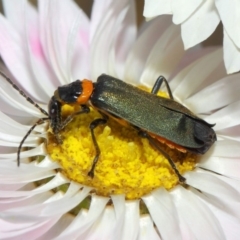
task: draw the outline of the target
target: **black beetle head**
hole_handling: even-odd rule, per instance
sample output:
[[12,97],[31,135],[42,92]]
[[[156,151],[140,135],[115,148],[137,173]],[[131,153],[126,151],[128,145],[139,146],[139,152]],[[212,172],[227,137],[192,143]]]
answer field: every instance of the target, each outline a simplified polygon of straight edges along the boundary
[[83,90],[82,85],[80,80],[77,80],[73,82],[69,84],[68,84],[58,87],[58,88],[54,93],[55,98],[59,101],[63,103],[72,104],[70,103],[75,103],[80,95],[81,95]]

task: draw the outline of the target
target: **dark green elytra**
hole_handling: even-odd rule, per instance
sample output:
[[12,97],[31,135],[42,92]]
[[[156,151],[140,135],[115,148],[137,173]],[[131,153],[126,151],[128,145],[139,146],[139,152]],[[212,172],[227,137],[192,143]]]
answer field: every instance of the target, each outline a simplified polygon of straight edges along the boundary
[[187,149],[188,151],[200,154],[204,154],[216,140],[216,135],[212,127],[215,126],[199,118],[178,102],[152,94],[124,82],[120,80],[104,74],[98,77],[97,81],[94,85],[94,90],[91,96],[90,100],[93,106],[112,115],[125,120],[131,124],[150,133],[157,135],[166,139]]

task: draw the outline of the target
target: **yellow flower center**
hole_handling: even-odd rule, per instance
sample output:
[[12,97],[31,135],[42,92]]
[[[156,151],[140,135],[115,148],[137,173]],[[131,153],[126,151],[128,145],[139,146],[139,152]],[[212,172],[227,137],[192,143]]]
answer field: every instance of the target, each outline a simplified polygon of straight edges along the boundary
[[[90,113],[76,116],[61,132],[61,136],[63,141],[61,145],[56,143],[55,137],[50,132],[48,138],[47,151],[53,161],[58,161],[62,167],[62,173],[70,179],[82,184],[93,187],[98,195],[108,196],[114,194],[125,194],[127,199],[137,199],[155,189],[163,186],[167,189],[173,188],[178,182],[178,178],[169,164],[167,159],[157,150],[150,145],[147,139],[141,138],[135,129],[123,126],[111,119],[104,125],[97,127],[94,131],[101,153],[94,172],[94,179],[88,176],[94,158],[96,153],[89,128],[89,125],[94,119],[103,117],[96,111],[92,109]],[[159,143],[162,149],[170,155],[181,174],[194,168],[196,163],[196,156],[189,153],[182,153],[175,149],[171,149],[165,145]],[[65,104],[62,108],[63,115],[67,116],[76,110],[76,106],[72,107]],[[167,96],[163,93],[160,93],[161,96]]]

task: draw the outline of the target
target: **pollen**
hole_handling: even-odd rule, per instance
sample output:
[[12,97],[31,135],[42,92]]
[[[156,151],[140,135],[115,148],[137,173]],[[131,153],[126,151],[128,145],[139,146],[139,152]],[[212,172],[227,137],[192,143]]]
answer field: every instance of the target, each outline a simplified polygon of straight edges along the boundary
[[[110,118],[106,125],[100,125],[94,131],[101,153],[95,169],[93,179],[87,175],[91,168],[96,152],[92,139],[89,125],[94,119],[103,117],[96,111],[91,109],[90,113],[78,115],[61,131],[62,144],[57,143],[54,137],[50,132],[48,138],[47,151],[53,161],[59,162],[61,166],[61,172],[70,179],[84,185],[93,187],[98,195],[104,196],[108,196],[116,194],[125,194],[126,199],[138,199],[142,196],[149,193],[153,190],[160,187],[170,190],[179,183],[178,178],[166,159],[160,152],[150,145],[147,139],[140,137],[135,129],[121,125],[117,122]],[[170,148],[164,144],[159,143],[160,147],[171,156],[174,161],[176,166],[181,174],[194,169],[197,158],[194,154],[181,152],[175,149]],[[67,116],[78,109],[75,107],[64,105],[62,109],[63,115]]]

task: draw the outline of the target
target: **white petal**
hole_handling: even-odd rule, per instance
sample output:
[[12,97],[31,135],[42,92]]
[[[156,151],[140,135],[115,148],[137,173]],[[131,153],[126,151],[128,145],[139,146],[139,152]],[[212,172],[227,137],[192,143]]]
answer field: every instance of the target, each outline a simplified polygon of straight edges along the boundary
[[[45,54],[50,61],[56,75],[60,84],[65,84],[71,81],[71,77],[69,74],[70,70],[68,61],[71,55],[68,51],[72,51],[70,47],[71,39],[69,39],[69,33],[72,37],[71,27],[76,25],[76,21],[80,23],[78,20],[80,15],[82,18],[82,14],[77,6],[74,2],[69,0],[59,1],[39,1],[40,23],[41,37],[42,37],[41,41],[43,45]],[[80,40],[79,44],[82,42]]]
[[[0,112],[0,117],[2,118],[2,122],[0,119],[1,128],[0,126],[0,131],[2,134],[6,134],[11,135],[17,139],[20,137],[21,140],[25,134],[26,135],[32,126],[33,125],[23,125],[17,122]],[[42,125],[39,125],[33,129],[35,130],[31,132],[29,136],[33,139],[40,137],[46,137],[46,125],[45,127],[43,123]],[[8,120],[9,118],[9,122]]]
[[223,137],[225,139],[229,139],[240,142],[240,130],[239,125],[236,125],[236,126],[220,130],[218,130],[218,133],[219,137]]
[[[185,78],[188,74],[188,73],[192,71],[192,68],[197,68],[198,63],[204,61],[204,58],[208,58],[208,54],[212,55],[215,51],[218,52],[219,48],[220,47],[216,47],[202,48],[201,45],[196,45],[196,46],[186,51],[184,56],[177,68],[174,71],[172,75],[173,77],[170,82],[171,90],[174,91],[181,83],[182,79],[186,79]],[[212,68],[212,71],[212,72],[208,74],[206,78],[195,91],[197,91],[226,76],[226,71],[224,67],[224,63],[222,59],[216,68],[212,67],[212,64],[210,64],[210,70]],[[222,58],[222,53],[219,52],[219,56],[218,54],[216,54],[216,58],[211,59],[214,61],[219,61],[216,59]],[[206,67],[208,72],[208,65],[206,66],[207,65],[203,66]],[[189,82],[193,79],[189,78]],[[188,88],[187,89],[192,86],[186,86]],[[195,78],[197,76],[194,76],[194,80]],[[201,71],[200,76],[202,73]]]
[[237,72],[240,70],[240,48],[237,47],[229,36],[225,29],[224,30],[224,39],[223,43],[224,49],[224,60],[225,64],[228,74],[232,73]]
[[[25,151],[21,152],[20,157],[20,159],[25,158],[36,156],[42,155],[41,156],[46,154],[45,145],[43,142],[42,144],[38,146],[35,148]],[[17,156],[17,155],[16,151],[15,153],[0,154],[0,158],[12,160],[16,160]]]
[[39,222],[34,224],[31,226],[24,228],[21,229],[17,231],[1,232],[0,234],[0,238],[5,239],[36,239],[43,234],[48,231],[51,227],[55,225],[55,224],[59,219],[60,217],[59,216],[43,221],[39,221]]
[[213,80],[214,79],[211,75],[219,66],[220,64],[222,67],[222,49],[218,49],[218,50],[208,54],[194,62],[175,76],[171,81],[171,88],[173,92],[173,93],[177,98],[178,99],[182,101],[182,102],[194,93],[198,91],[200,86],[202,87],[204,85],[209,85],[210,78],[211,76]]
[[100,218],[94,223],[90,229],[89,228],[88,234],[84,234],[84,235],[77,238],[82,239],[90,240],[95,239],[100,240],[113,239],[115,240],[116,234],[116,233],[112,231],[115,224],[115,215],[114,210],[112,206],[107,206],[104,210]]
[[240,163],[239,158],[217,157],[202,157],[200,162],[197,165],[197,166],[214,172],[240,180],[240,174],[239,176],[240,170]]
[[[154,222],[155,223],[158,230],[163,239],[181,239],[181,233],[179,227],[179,223],[178,218],[174,204],[173,204],[171,195],[163,188],[160,189],[153,192],[149,195],[142,198],[148,209]],[[167,222],[168,224],[165,223]]]
[[[1,163],[0,166],[5,168],[5,173],[8,173],[8,175],[2,173],[2,171],[0,172],[1,178],[2,179],[1,183],[7,185],[21,183],[27,183],[36,181],[48,178],[49,177],[55,176],[56,174],[53,170],[49,169],[50,170],[39,169],[35,169],[32,167],[25,168],[22,171],[20,167],[18,171],[16,164],[14,164],[15,166],[15,170],[13,165],[9,163],[8,164],[10,165],[11,169],[9,167],[9,169],[5,166],[6,164]],[[10,187],[9,189],[6,187],[7,190],[10,191]],[[16,177],[16,173],[17,171],[17,175]],[[25,164],[28,165],[30,164]],[[15,178],[14,176],[15,173]]]
[[[66,52],[66,64],[67,66],[66,71],[68,71],[68,75],[72,77],[72,80],[90,78],[89,60],[90,62],[89,46],[90,22],[88,18],[85,13],[74,5],[69,11],[73,11],[72,15],[75,14],[75,18],[70,21],[68,26],[69,30],[68,36],[66,44],[67,44],[65,52]],[[63,7],[64,14],[66,10],[64,6]],[[69,1],[65,3],[69,6]]]
[[151,25],[149,22],[144,25],[141,34],[137,39],[132,48],[127,58],[125,67],[125,71],[124,80],[128,82],[137,84],[139,81],[146,62],[148,58],[148,56],[151,51],[153,47],[161,36],[163,35],[166,30],[171,24],[171,18],[168,16],[162,16],[164,17],[159,17],[151,21]]
[[[231,178],[220,175],[218,175],[219,178],[227,184],[231,186],[231,188],[235,188],[234,189],[238,194],[240,197],[239,179]],[[215,175],[215,173],[213,172],[209,172],[213,175]],[[238,211],[236,212],[239,212],[237,213],[239,216],[240,212]],[[236,199],[234,200],[237,202],[239,202]],[[203,170],[202,170],[200,171],[205,171]]]
[[0,19],[0,27],[1,31],[0,38],[0,48],[1,56],[11,72],[16,79],[18,79],[19,83],[22,87],[29,95],[34,96],[34,98],[40,101],[44,101],[47,96],[41,91],[38,90],[41,89],[41,85],[39,82],[35,82],[33,76],[29,67],[29,61],[27,53],[26,55],[27,50],[27,46],[25,37],[21,36],[16,32],[5,18],[1,14]]
[[68,75],[72,75],[72,80],[74,81],[77,79],[83,79],[90,78],[90,74],[89,63],[90,59],[89,54],[89,23],[87,20],[85,15],[81,12],[81,14],[78,14],[78,17],[70,29],[68,40],[67,45],[68,43],[67,50],[67,64],[68,66],[66,70],[68,71]]
[[138,238],[138,240],[159,240],[161,239],[157,233],[154,227],[153,221],[152,221],[151,217],[146,215],[147,216],[144,216],[140,217],[140,232]]
[[45,97],[43,102],[48,102],[54,91],[58,82],[54,73],[49,67],[49,65],[45,55],[44,56],[43,47],[41,41],[39,25],[39,21],[36,9],[31,9],[28,4],[25,7],[25,21],[23,25],[25,28],[24,34],[26,39],[28,49],[27,53],[29,57],[29,66],[32,70],[33,75],[35,82],[41,83],[39,88],[39,92],[41,92]]
[[[4,10],[4,14],[8,20],[11,24],[16,30],[20,35],[24,35],[24,7],[27,3],[27,1],[25,0],[12,0],[10,1],[4,0],[2,1]],[[30,11],[30,8],[29,9]]]
[[65,193],[60,190],[58,190],[58,191],[50,196],[45,202],[45,203],[50,202],[56,201],[63,198]]
[[139,231],[139,201],[127,201],[125,204],[125,212],[123,229],[122,234],[122,239],[136,239],[138,235]]
[[[32,120],[32,116],[34,115],[38,118],[45,116],[38,110],[34,107],[35,113],[33,114],[31,113],[32,111],[32,109],[31,109],[33,105],[31,107],[30,105],[25,98],[18,96],[20,97],[16,96],[20,93],[17,92],[15,93],[16,99],[19,99],[18,103],[16,106],[15,102],[16,101],[12,102],[8,99],[12,98],[12,96],[5,97],[3,96],[9,93],[7,91],[4,95],[0,95],[0,107],[1,111],[9,115],[11,118],[16,120],[17,121],[25,124],[31,122]],[[47,110],[47,106],[43,104],[39,104],[38,102],[38,104],[42,109],[46,111]],[[19,107],[19,103],[20,104],[24,106],[25,104],[25,107]],[[11,89],[11,86],[8,86],[8,88],[10,87]],[[1,78],[0,81],[1,83]],[[0,90],[1,92],[1,88]]]
[[144,17],[148,18],[152,18],[159,15],[166,14],[170,14],[172,13],[171,6],[171,2],[168,0],[145,0],[144,8],[144,12],[143,13]]
[[201,193],[209,198],[210,202],[211,200],[215,206],[224,210],[228,214],[233,216],[231,217],[238,219],[237,221],[239,222],[240,214],[239,208],[240,206],[239,200],[240,196],[239,184],[239,180],[232,179],[206,171],[197,169],[195,174],[189,173],[187,175],[188,182],[193,186],[201,191]]
[[240,33],[238,25],[240,21],[240,2],[238,1],[219,0],[215,0],[215,4],[222,21],[224,26],[225,31],[226,31],[232,40],[236,45],[239,49],[240,47]]
[[5,147],[0,145],[0,152],[3,153],[11,153],[16,152],[16,148],[10,147]]
[[[0,112],[0,138],[2,142],[2,144],[6,143],[7,144],[3,146],[8,146],[9,143],[11,145],[9,146],[14,146],[18,147],[20,143],[20,142],[32,126],[29,126],[23,125],[17,122],[10,118],[6,115],[4,113]],[[39,141],[39,137],[46,137],[45,134],[45,130],[40,128],[39,127],[40,133],[32,132],[29,136],[25,141],[24,146],[35,146],[39,144],[38,139]]]
[[39,118],[44,116],[34,105],[29,102],[17,91],[6,81],[6,79],[1,76],[0,77],[0,81],[1,85],[0,88],[1,98],[5,98],[8,102],[16,107],[21,109],[21,110],[26,112],[34,116],[40,117]]
[[[43,206],[43,203],[41,207],[39,204],[39,209],[40,211],[39,215],[44,216],[52,216],[61,214],[61,215],[68,212],[75,207],[87,197],[91,189],[91,188],[84,187],[83,189],[73,196],[64,195],[63,197],[54,201],[45,203]],[[32,213],[33,215],[35,211],[36,213],[36,206],[33,206],[32,210],[30,207],[29,209]]]
[[[0,135],[0,139],[2,146],[17,147],[19,147],[19,145],[22,140],[24,135],[16,136],[18,135],[11,134],[7,134],[3,132],[1,132]],[[37,136],[29,136],[24,143],[23,146],[34,147],[38,145],[39,143],[39,137]],[[16,152],[15,153],[16,155]]]
[[92,42],[94,36],[98,30],[97,29],[102,20],[105,16],[105,15],[109,8],[110,4],[112,4],[113,0],[105,0],[104,2],[100,0],[95,0],[93,3],[91,14],[91,19],[90,28],[91,26],[90,35],[90,42]]
[[179,62],[181,58],[184,53],[180,36],[179,28],[173,25],[167,29],[161,37],[156,43],[152,49],[149,55],[141,77],[140,82],[141,83],[150,87],[152,87],[159,76],[162,75],[167,79],[168,79],[171,73],[176,66]]
[[[221,240],[219,239],[225,240],[224,235],[218,220],[211,211],[210,212],[208,206],[198,199],[198,197],[192,192],[184,188],[179,186],[174,189],[171,193],[173,197],[180,221],[179,221],[183,239],[200,239],[199,238],[200,235],[202,239],[212,239]],[[190,235],[194,235],[190,238],[189,237],[184,234]]]
[[239,100],[239,90],[240,92],[239,76],[237,73],[236,75],[232,75],[222,79],[214,83],[202,90],[197,93],[191,97],[185,100],[184,102],[193,112],[198,113],[205,113],[225,106],[235,101]]
[[207,38],[213,33],[217,26],[220,20],[214,4],[214,0],[207,0],[209,1],[204,1],[203,3],[194,14],[181,25],[182,34],[182,38],[184,43],[185,50],[201,42]]
[[5,206],[13,208],[14,204],[16,206],[29,206],[31,204],[35,205],[33,204],[43,203],[48,199],[52,197],[53,193],[49,191],[49,192],[42,193],[34,196],[29,197],[13,198],[9,198],[1,200],[0,203],[5,205]]
[[194,11],[203,3],[203,0],[190,0],[192,1],[184,0],[172,0],[171,2],[171,6],[173,14],[173,23],[178,24],[182,23],[184,21],[188,18],[190,17],[190,15],[194,14]]
[[48,191],[56,187],[64,184],[69,182],[69,179],[68,179],[63,175],[61,173],[57,173],[53,179],[47,183],[33,190],[32,192],[36,193],[41,192]]
[[39,163],[37,163],[37,166],[40,167],[45,168],[49,168],[54,169],[61,168],[58,162],[52,161],[49,155],[46,155],[44,159]]
[[19,229],[25,228],[34,224],[34,222],[26,223],[16,223],[16,224],[13,222],[5,220],[3,220],[2,215],[0,219],[0,224],[1,226],[6,232],[11,231],[15,231]]
[[83,210],[77,215],[73,221],[61,235],[59,235],[56,239],[60,240],[62,239],[64,240],[68,238],[70,239],[74,239],[80,236],[84,236],[92,225],[99,219],[105,208],[107,203],[109,200],[109,198],[100,197],[100,196],[93,195],[92,198],[90,207],[89,211],[85,211]]
[[39,204],[42,204],[53,195],[52,194],[51,192],[45,192],[31,197],[15,198],[8,198],[10,199],[0,201],[1,203],[0,209],[5,211],[8,210],[27,206]]
[[[225,201],[231,203],[235,202],[236,203],[239,201],[240,195],[239,191],[237,191],[229,184],[223,181],[225,177],[205,171],[200,169],[196,169],[196,171],[186,173],[185,176],[189,185],[194,187],[194,188],[198,189],[202,192],[212,195],[218,198],[222,201]],[[238,180],[234,180],[232,181],[236,181]]]
[[103,18],[101,23],[98,27],[98,31],[96,32],[92,41],[91,52],[91,79],[96,80],[99,75],[103,73],[108,73],[113,75],[117,74],[115,70],[110,66],[109,68],[109,58],[113,45],[114,47],[116,35],[119,34],[118,30],[121,25],[123,20],[127,13],[128,7],[126,0],[119,2],[115,1],[109,6],[110,8],[106,13],[105,17]]
[[123,195],[112,195],[111,197],[114,207],[114,209],[116,217],[115,225],[112,230],[115,234],[115,240],[119,240],[123,239],[122,236],[122,232],[124,220],[125,212],[125,196]]
[[[10,140],[9,141],[3,140],[0,139],[0,146],[9,147],[19,147],[19,141],[15,142],[14,142]],[[38,137],[35,141],[33,141],[27,142],[29,141],[23,142],[25,143],[21,146],[23,147],[34,147],[38,146],[39,142],[39,141]],[[11,137],[10,138],[11,140]],[[16,153],[16,150],[15,151]]]
[[118,19],[118,23],[117,23],[119,26],[115,35],[115,37],[111,51],[111,54],[108,61],[109,63],[109,73],[114,75],[121,79],[122,79],[124,74],[126,62],[126,58],[133,45],[134,45],[137,33],[137,29],[135,9],[135,2],[131,1],[128,8],[126,13],[122,13],[122,18]]
[[69,211],[75,207],[88,195],[91,188],[83,188],[83,189],[73,196],[65,194],[60,198],[59,199],[55,199],[55,201],[46,201],[43,203],[41,202],[37,204],[31,204],[19,207],[14,207],[10,210],[8,212],[10,215],[15,213],[17,215],[15,216],[21,215],[27,217],[25,218],[33,219],[37,217],[38,217],[39,221],[41,219],[46,219],[49,217],[60,216]]
[[82,195],[82,192],[86,192],[83,194],[85,194],[91,190],[93,188],[89,187],[84,187],[83,190],[79,191],[82,187],[82,185],[76,182],[72,181],[71,181],[69,186],[65,194],[64,193],[64,198],[69,197],[71,197],[78,193],[79,195],[80,191]]
[[203,194],[198,191],[194,191],[196,196],[197,196],[209,207],[210,211],[212,211],[220,223],[222,229],[224,233],[221,235],[226,237],[223,239],[234,240],[238,239],[238,238],[240,234],[240,230],[239,226],[240,224],[239,217],[235,217],[231,212],[229,208],[229,203],[227,203],[223,204],[219,198],[211,197],[211,195],[207,195]]
[[7,129],[8,133],[11,133],[11,129],[13,129],[13,132],[18,132],[22,134],[24,134],[29,130],[29,126],[24,125],[12,119],[12,118],[0,111],[0,131],[4,131],[4,129]]
[[40,237],[37,239],[40,240],[53,239],[63,232],[72,221],[73,221],[74,217],[74,216],[69,214],[65,214],[58,220],[52,228]]
[[[21,141],[26,134],[30,128],[32,126],[29,126],[29,128],[25,130],[24,129],[19,129],[18,127],[14,127],[14,125],[12,128],[4,122],[1,126],[0,129],[0,139],[2,140],[11,141],[11,142],[20,144]],[[45,137],[43,132],[42,136],[41,134],[37,134],[33,132],[29,135],[29,136],[25,141],[25,143],[30,143],[32,144],[36,142],[39,138],[40,137]],[[1,120],[0,122],[1,124]],[[14,133],[15,131],[15,135]]]
[[53,179],[44,185],[41,186],[37,188],[32,191],[23,191],[25,190],[19,191],[0,191],[0,195],[4,195],[6,197],[14,197],[14,198],[26,196],[31,196],[48,191],[64,184],[69,182],[69,180],[64,177],[60,174],[58,173]]
[[215,131],[227,128],[238,125],[240,125],[240,100],[239,100],[215,112],[209,116],[206,117],[205,120],[210,123],[216,123],[216,125],[214,128]]
[[215,142],[213,146],[211,148],[207,153],[205,153],[206,156],[223,157],[239,157],[240,155],[240,146],[238,141],[237,141],[226,139],[223,140]]
[[[7,190],[12,191],[16,191],[26,185],[25,183],[19,183],[15,184],[0,184],[0,190],[4,190],[5,191]],[[6,208],[4,207],[3,207],[4,209]],[[1,209],[1,205],[0,207]]]
[[[34,223],[40,222],[46,220],[50,219],[48,218],[42,218],[39,216],[34,216],[28,215],[25,213],[20,213],[16,214],[14,211],[8,210],[9,211],[1,212],[0,214],[0,218],[11,222],[14,223],[22,224],[23,223],[32,223],[31,226]],[[21,227],[20,229],[22,229]]]
[[[41,90],[42,94],[42,100],[43,98],[46,102],[52,94],[54,89],[53,81],[54,80],[54,74],[49,70],[42,48],[40,40],[39,31],[37,11],[25,0],[18,1],[14,0],[15,1],[4,1],[4,9],[9,22],[10,21],[20,36],[24,37],[24,41],[28,42],[28,46],[26,46],[26,54],[29,58],[29,63],[33,71],[34,80],[35,78],[37,83],[41,82],[43,84],[39,84],[39,89]],[[48,88],[45,87],[48,86]]]

